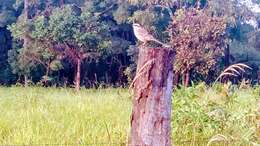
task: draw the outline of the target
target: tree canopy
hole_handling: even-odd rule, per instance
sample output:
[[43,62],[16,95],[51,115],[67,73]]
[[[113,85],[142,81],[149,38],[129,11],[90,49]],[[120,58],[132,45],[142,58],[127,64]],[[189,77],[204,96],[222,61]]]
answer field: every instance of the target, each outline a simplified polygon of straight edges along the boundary
[[[205,80],[209,82],[213,80],[217,70],[222,70],[226,65],[239,62],[243,62],[253,67],[255,72],[247,76],[251,79],[256,81],[260,55],[258,42],[259,34],[258,25],[260,16],[257,10],[259,6],[259,1],[227,0],[229,1],[208,0],[93,0],[11,0],[0,3],[0,68],[0,84],[8,84],[32,82],[47,86],[52,85],[65,85],[90,87],[104,85],[122,86],[127,84],[127,80],[131,80],[135,71],[138,48],[139,43],[134,36],[131,24],[136,21],[142,25],[158,39],[173,46],[176,50],[175,71],[180,74],[180,80],[185,80],[186,72],[193,72],[190,81]],[[155,48],[154,44],[148,44]]]

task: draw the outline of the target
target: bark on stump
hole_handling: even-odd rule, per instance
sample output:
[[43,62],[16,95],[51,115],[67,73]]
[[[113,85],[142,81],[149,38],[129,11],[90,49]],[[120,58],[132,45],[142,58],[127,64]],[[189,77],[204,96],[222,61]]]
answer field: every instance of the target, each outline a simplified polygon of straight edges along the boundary
[[134,97],[133,98],[133,107],[131,119],[131,129],[130,146],[171,146],[171,128],[170,124],[171,118],[171,102],[173,78],[172,63],[174,55],[172,51],[166,49],[160,48],[140,48],[139,53],[137,72],[136,76],[133,82]]

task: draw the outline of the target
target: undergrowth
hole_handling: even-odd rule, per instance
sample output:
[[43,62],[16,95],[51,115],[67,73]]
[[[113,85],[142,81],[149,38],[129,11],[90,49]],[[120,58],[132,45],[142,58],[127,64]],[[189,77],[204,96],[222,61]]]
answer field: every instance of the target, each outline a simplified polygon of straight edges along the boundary
[[238,146],[255,145],[260,144],[260,90],[259,86],[253,87],[249,85],[240,85],[240,86],[228,84],[223,85],[221,84],[216,84],[211,87],[207,87],[203,82],[201,84],[187,88],[183,87],[175,91],[173,101],[173,107],[172,122],[173,132],[172,136],[175,142],[176,143],[182,145],[218,145],[222,146],[227,145]]

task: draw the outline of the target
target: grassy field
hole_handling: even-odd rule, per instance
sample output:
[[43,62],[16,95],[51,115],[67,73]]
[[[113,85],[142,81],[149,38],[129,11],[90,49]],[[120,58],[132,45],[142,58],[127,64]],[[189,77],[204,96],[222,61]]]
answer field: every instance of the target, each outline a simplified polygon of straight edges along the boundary
[[[0,87],[0,145],[16,144],[23,145],[46,144],[53,145],[57,144],[72,145],[124,145],[128,142],[129,122],[131,111],[131,99],[127,89],[84,89],[76,94],[73,89],[30,87],[26,88],[20,87]],[[251,87],[244,85],[237,86],[225,85],[214,85],[214,87],[208,87],[202,83],[198,85],[187,88],[181,88],[175,91],[173,98],[172,131],[173,143],[176,145],[191,145],[195,146],[206,145],[226,145],[243,146],[260,144],[260,87]]]

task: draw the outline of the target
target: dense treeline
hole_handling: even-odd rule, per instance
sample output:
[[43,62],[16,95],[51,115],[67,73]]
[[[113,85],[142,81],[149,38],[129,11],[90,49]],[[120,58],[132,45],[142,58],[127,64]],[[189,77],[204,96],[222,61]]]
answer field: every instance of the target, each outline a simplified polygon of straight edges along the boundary
[[[7,85],[18,83],[26,85],[31,84],[38,84],[44,86],[74,86],[78,88],[82,86],[88,87],[107,86],[125,86],[134,77],[138,48],[139,44],[134,36],[131,24],[136,21],[141,24],[160,40],[172,45],[176,50],[175,75],[175,84],[182,83],[186,85],[201,80],[209,83],[215,80],[221,71],[231,64],[241,62],[250,65],[254,70],[243,75],[255,83],[258,83],[258,75],[260,48],[258,41],[260,34],[258,30],[259,16],[248,5],[239,1],[197,0],[115,0],[2,0],[0,6],[0,84]],[[258,5],[258,1],[252,3]],[[148,44],[155,47],[155,44]]]

